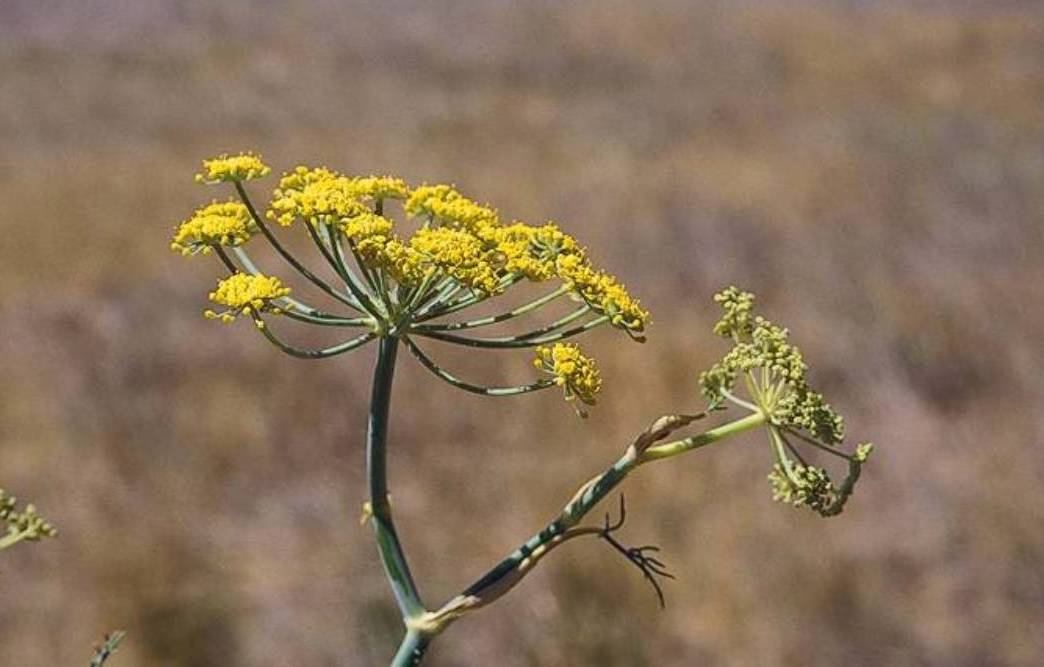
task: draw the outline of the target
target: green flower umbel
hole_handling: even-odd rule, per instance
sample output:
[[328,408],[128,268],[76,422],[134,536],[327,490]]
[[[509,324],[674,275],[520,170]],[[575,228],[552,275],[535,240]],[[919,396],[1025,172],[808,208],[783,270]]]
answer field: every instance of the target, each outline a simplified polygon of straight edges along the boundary
[[[733,347],[721,360],[700,376],[700,383],[704,394],[714,407],[726,403],[764,415],[774,462],[773,469],[769,476],[776,500],[807,507],[825,516],[840,513],[872,448],[869,443],[859,445],[851,455],[838,449],[844,438],[844,419],[809,385],[806,377],[808,369],[800,350],[788,341],[789,331],[754,313],[754,295],[731,286],[714,296],[724,311],[715,328],[715,333],[733,342]],[[808,464],[796,444],[812,446],[849,461],[849,475],[839,488],[834,485],[825,469]]]

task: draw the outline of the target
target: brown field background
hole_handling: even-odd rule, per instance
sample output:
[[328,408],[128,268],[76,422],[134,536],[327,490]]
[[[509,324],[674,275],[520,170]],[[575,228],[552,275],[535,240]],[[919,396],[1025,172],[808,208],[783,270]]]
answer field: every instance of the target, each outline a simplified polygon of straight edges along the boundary
[[[111,628],[130,632],[112,667],[383,665],[398,638],[397,622],[368,528],[362,527],[364,410],[374,347],[320,364],[281,357],[243,322],[227,328],[199,317],[219,269],[212,259],[179,257],[166,248],[173,225],[216,194],[191,182],[200,159],[226,150],[257,149],[279,170],[321,162],[354,173],[398,173],[414,181],[449,181],[519,220],[557,219],[641,297],[656,320],[643,347],[608,329],[585,340],[603,367],[605,394],[588,421],[577,420],[555,394],[488,400],[454,391],[403,355],[394,395],[391,453],[393,503],[424,596],[432,604],[453,594],[550,518],[583,479],[601,470],[653,416],[699,406],[696,374],[724,350],[711,334],[714,290],[733,282],[758,292],[767,316],[788,324],[813,366],[813,379],[846,415],[852,439],[873,439],[879,447],[853,502],[840,518],[824,520],[770,502],[765,445],[758,435],[641,471],[627,486],[630,542],[657,542],[679,580],[668,584],[666,612],[634,570],[602,544],[576,542],[557,552],[505,600],[451,628],[431,652],[431,666],[680,665],[1039,665],[1044,659],[1044,355],[1044,9],[1039,3],[623,2],[268,2],[3,0],[0,11],[0,485],[36,503],[61,529],[61,538],[0,555],[0,665],[86,665],[93,642]],[[529,377],[527,352],[452,355],[454,367],[491,382]]]

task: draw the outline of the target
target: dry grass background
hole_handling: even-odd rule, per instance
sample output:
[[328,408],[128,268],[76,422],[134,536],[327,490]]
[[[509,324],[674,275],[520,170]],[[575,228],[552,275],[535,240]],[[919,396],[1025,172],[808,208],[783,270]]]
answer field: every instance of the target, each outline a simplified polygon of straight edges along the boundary
[[[504,2],[269,2],[4,0],[0,10],[0,483],[37,503],[62,529],[61,539],[4,553],[0,566],[0,665],[82,665],[93,641],[109,628],[131,631],[114,667],[381,665],[398,629],[368,530],[361,528],[363,409],[374,348],[319,365],[280,357],[244,325],[224,328],[198,317],[218,268],[167,251],[171,226],[211,195],[190,182],[200,158],[225,150],[258,149],[280,170],[301,162],[455,183],[519,219],[561,221],[641,295],[656,319],[644,348],[606,331],[586,341],[603,364],[607,390],[592,419],[581,423],[552,395],[500,401],[459,395],[403,358],[394,401],[391,484],[402,532],[427,600],[443,600],[528,535],[653,416],[697,403],[696,372],[722,350],[710,334],[713,290],[733,281],[758,292],[770,317],[789,323],[816,368],[815,378],[847,415],[852,435],[874,438],[880,450],[848,512],[827,522],[770,503],[764,449],[757,437],[644,471],[628,485],[632,540],[659,542],[676,574],[665,613],[634,571],[598,543],[574,544],[553,556],[504,602],[452,628],[431,653],[431,665],[1037,665],[1043,660],[1044,341],[1044,13],[1038,3]],[[525,375],[526,354],[503,354],[503,375]],[[499,376],[487,357],[459,361],[492,381]]]

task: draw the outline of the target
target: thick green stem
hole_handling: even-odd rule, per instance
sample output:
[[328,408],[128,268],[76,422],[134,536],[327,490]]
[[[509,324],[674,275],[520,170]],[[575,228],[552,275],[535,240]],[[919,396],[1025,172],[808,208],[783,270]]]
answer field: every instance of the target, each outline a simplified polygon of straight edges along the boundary
[[387,433],[391,393],[398,343],[397,338],[384,336],[380,340],[378,356],[374,372],[367,436],[367,469],[370,488],[370,510],[380,555],[385,571],[403,618],[407,622],[422,615],[425,611],[394,527],[388,496],[386,454]]
[[391,663],[391,667],[414,667],[421,664],[431,640],[432,636],[413,630],[409,630],[403,639],[398,650]]
[[767,417],[759,410],[745,417],[693,436],[651,447],[643,455],[644,460],[654,460],[671,457],[712,443],[757,427],[765,423]]
[[666,443],[638,452],[632,447],[614,464],[600,475],[590,480],[579,489],[557,517],[459,595],[444,606],[440,612],[451,619],[471,609],[483,606],[499,598],[518,583],[548,551],[572,536],[571,530],[603,499],[635,469],[646,462],[674,456],[730,437],[764,424],[766,416],[758,412],[694,436]]

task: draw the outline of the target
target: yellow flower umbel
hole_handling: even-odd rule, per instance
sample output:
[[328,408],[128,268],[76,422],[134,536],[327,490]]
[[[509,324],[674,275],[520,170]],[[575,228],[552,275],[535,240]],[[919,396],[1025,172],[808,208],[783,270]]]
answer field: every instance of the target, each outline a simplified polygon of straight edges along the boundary
[[[560,343],[553,346],[540,346],[536,348],[535,366],[554,377],[554,383],[563,388],[567,401],[577,400],[588,405],[595,405],[596,397],[601,387],[601,381],[595,362],[590,358],[582,354],[578,346],[570,343]],[[586,417],[586,413],[580,406],[575,406],[580,415]]]
[[210,310],[205,311],[205,316],[209,319],[220,319],[224,322],[232,322],[239,314],[254,315],[264,312],[280,314],[283,310],[272,302],[290,295],[291,289],[283,285],[279,278],[261,275],[251,275],[237,273],[220,281],[215,291],[209,294],[210,300],[217,304],[228,308],[220,313]]
[[215,202],[196,211],[194,215],[179,226],[172,240],[171,248],[185,255],[200,253],[209,254],[215,246],[235,247],[245,243],[257,229],[246,207],[239,202],[229,202],[221,203]]
[[[242,203],[215,203],[200,209],[178,228],[171,245],[177,252],[215,255],[232,274],[210,297],[226,309],[206,314],[229,322],[244,313],[251,316],[269,341],[292,356],[314,359],[338,355],[374,340],[392,338],[403,343],[428,370],[458,388],[491,396],[507,396],[562,385],[569,400],[591,405],[600,384],[593,363],[571,345],[557,343],[605,325],[621,329],[640,342],[649,316],[616,278],[593,266],[583,246],[552,222],[537,227],[516,221],[503,225],[494,207],[477,203],[449,184],[426,184],[413,188],[397,176],[350,176],[325,167],[298,166],[280,178],[266,207],[253,205],[243,182],[270,172],[255,154],[245,153],[205,160],[201,183],[230,182]],[[548,355],[547,376],[526,384],[493,388],[464,381],[439,367],[421,347],[431,340],[484,349],[538,348]],[[317,307],[287,296],[289,288],[267,274],[245,250],[246,241],[260,235],[275,251],[275,261],[284,261],[335,304]],[[294,321],[331,327],[360,328],[365,332],[330,347],[306,350],[286,343],[263,322],[266,314],[281,314]],[[553,284],[550,291],[500,313],[471,319],[452,319],[454,314],[501,296],[521,282]],[[493,336],[470,335],[470,330],[517,321],[567,296],[575,302],[563,315],[519,333]],[[280,241],[268,219],[280,227],[303,229],[327,266],[325,273],[308,266]],[[396,211],[414,221],[405,231],[395,219]],[[400,207],[384,207],[391,199],[401,201]]]
[[223,182],[239,182],[263,177],[270,173],[270,168],[262,162],[260,156],[247,152],[232,156],[226,154],[213,159],[203,161],[203,172],[196,175],[195,180],[200,183],[213,184]]

